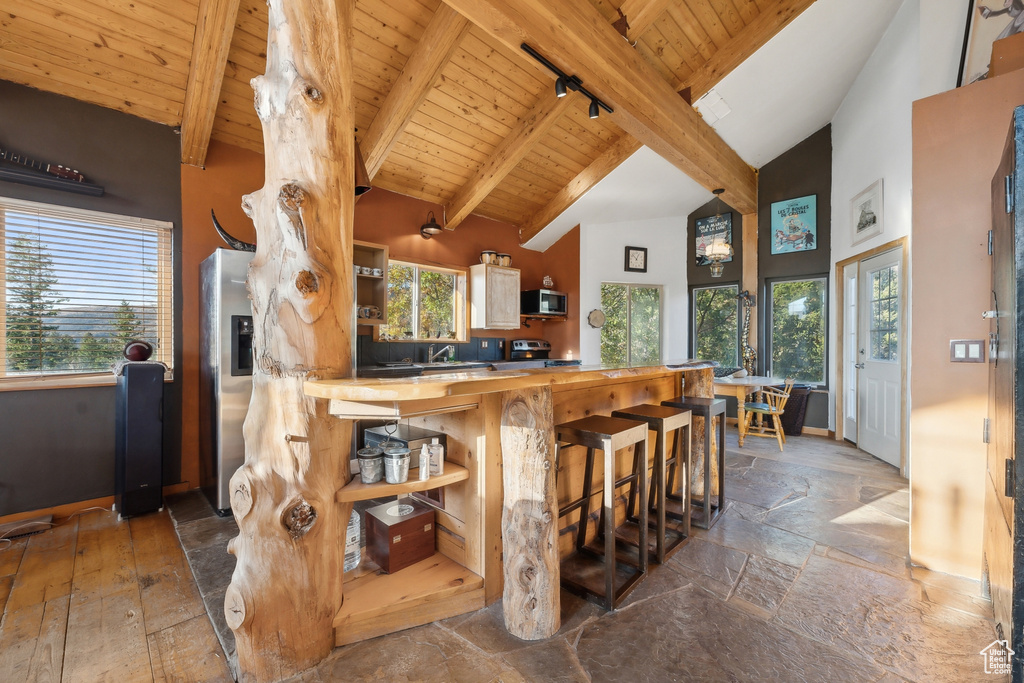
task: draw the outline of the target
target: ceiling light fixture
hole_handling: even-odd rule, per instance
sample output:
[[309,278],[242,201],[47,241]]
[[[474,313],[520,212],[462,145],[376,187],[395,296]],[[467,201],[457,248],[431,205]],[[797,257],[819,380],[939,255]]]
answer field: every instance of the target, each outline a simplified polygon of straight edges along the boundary
[[[709,265],[712,277],[717,278],[722,276],[724,269],[724,261],[732,257],[734,252],[731,245],[726,241],[722,235],[716,235],[713,239],[711,244],[706,247],[705,252],[705,258],[711,261]],[[721,217],[722,202],[720,196],[725,190],[721,188],[713,190],[717,200],[717,209],[716,218]]]
[[443,228],[436,222],[432,211],[428,213],[428,222],[422,225],[420,229],[421,236],[425,239],[429,239],[433,236],[442,232]]
[[578,92],[589,98],[591,102],[589,110],[590,119],[597,118],[600,109],[604,109],[609,114],[613,113],[613,109],[583,87],[581,79],[574,75],[567,75],[526,43],[522,43],[520,48],[556,75],[555,88],[556,97],[562,98],[567,94],[567,89]]

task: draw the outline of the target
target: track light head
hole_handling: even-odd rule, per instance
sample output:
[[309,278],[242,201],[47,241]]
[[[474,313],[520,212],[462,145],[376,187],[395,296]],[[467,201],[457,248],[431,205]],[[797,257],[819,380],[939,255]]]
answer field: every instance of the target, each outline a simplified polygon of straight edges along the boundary
[[555,89],[556,97],[560,98],[565,97],[567,93],[566,86],[566,81],[562,77],[558,77],[555,82]]
[[594,119],[598,118],[599,114],[599,107],[596,99],[591,99],[589,107],[589,118]]

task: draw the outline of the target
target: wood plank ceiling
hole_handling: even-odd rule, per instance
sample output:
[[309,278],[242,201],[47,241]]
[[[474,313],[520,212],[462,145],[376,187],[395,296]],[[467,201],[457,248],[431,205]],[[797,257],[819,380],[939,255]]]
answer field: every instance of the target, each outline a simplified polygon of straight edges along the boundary
[[[708,188],[728,181],[727,195],[738,209],[750,208],[753,174],[701,119],[658,93],[688,89],[694,101],[814,2],[810,0],[522,0],[506,3],[489,0],[356,0],[353,41],[355,113],[360,143],[375,186],[441,204],[451,229],[471,213],[519,225],[525,242],[645,142]],[[182,162],[202,165],[210,138],[258,152],[263,150],[262,129],[254,111],[250,78],[265,72],[267,21],[265,0],[0,0],[0,78],[182,128]],[[587,98],[575,93],[555,99],[552,74],[515,47],[525,39],[569,73],[593,74],[604,83],[585,79],[584,86],[613,105],[617,113],[589,119]],[[567,45],[554,44],[539,31],[528,33],[532,18],[548,10],[558,14]],[[651,113],[616,90],[615,69],[619,64],[644,97],[652,91]],[[629,52],[610,26],[623,15],[628,22]],[[590,45],[572,44],[589,30],[596,36]],[[511,21],[517,30],[502,31]]]

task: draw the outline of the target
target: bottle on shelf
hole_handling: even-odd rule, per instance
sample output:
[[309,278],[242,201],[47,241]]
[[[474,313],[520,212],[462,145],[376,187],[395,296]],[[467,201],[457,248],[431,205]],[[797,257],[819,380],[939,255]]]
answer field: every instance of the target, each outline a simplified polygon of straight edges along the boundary
[[429,449],[427,444],[422,444],[418,462],[419,472],[419,480],[422,481],[428,480],[432,469]]
[[431,444],[423,446],[429,451],[429,463],[430,475],[434,476],[443,474],[444,468],[444,446],[440,444],[438,438],[434,437]]

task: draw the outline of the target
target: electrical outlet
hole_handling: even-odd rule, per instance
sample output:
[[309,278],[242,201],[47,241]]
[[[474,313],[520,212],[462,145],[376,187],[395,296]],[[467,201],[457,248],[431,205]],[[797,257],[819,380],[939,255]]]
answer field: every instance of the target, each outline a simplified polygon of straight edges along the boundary
[[484,339],[485,340],[481,340],[481,348],[485,349],[488,348],[488,340]]
[[498,342],[498,348],[499,350],[503,350],[504,346],[504,341],[503,339],[499,339]]

